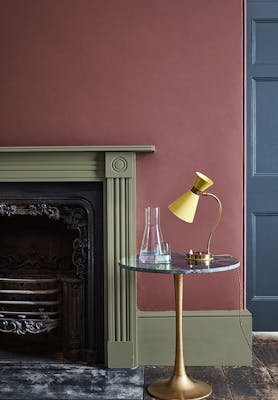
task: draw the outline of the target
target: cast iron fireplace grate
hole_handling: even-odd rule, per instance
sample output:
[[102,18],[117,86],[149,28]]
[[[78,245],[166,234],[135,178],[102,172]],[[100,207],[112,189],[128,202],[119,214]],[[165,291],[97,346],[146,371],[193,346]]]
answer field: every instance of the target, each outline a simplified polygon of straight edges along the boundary
[[4,333],[14,333],[18,335],[33,334],[38,334],[50,331],[58,326],[61,321],[61,315],[62,293],[61,282],[56,278],[39,277],[35,278],[18,278],[0,278],[0,294],[1,298],[0,303],[0,331]]
[[0,355],[4,353],[4,349],[12,349],[13,354],[29,351],[39,352],[49,348],[49,352],[54,352],[57,358],[73,361],[85,361],[100,364],[104,362],[104,344],[103,265],[103,242],[102,185],[96,182],[88,184],[79,183],[59,184],[28,183],[24,184],[1,184],[0,210]]

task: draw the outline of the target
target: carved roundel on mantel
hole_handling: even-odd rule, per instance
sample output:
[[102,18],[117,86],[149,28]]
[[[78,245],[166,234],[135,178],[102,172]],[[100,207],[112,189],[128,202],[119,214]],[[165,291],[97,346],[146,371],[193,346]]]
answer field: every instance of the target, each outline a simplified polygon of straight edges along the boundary
[[114,160],[112,162],[112,168],[115,172],[120,173],[121,173],[127,170],[128,165],[127,160],[123,157],[116,157],[118,158],[114,158]]
[[105,174],[106,178],[135,178],[135,153],[125,153],[107,152],[105,155]]

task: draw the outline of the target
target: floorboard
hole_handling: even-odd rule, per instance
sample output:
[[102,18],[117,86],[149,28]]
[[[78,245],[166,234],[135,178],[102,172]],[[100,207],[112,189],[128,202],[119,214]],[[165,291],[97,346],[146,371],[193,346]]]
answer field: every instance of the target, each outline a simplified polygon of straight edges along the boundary
[[[187,367],[188,374],[194,378],[209,382],[213,388],[213,393],[209,399],[214,400],[278,400],[278,336],[255,336],[253,346],[253,364],[249,367]],[[145,389],[144,400],[150,400],[154,399],[146,392],[146,387],[156,379],[171,377],[172,368],[166,367],[151,367],[147,366],[145,369]]]
[[227,367],[223,369],[227,377],[227,381],[231,389],[232,395],[233,400],[253,400],[257,399],[272,400],[278,400],[278,390],[276,385],[268,371],[268,370],[261,361],[254,358],[252,367]]

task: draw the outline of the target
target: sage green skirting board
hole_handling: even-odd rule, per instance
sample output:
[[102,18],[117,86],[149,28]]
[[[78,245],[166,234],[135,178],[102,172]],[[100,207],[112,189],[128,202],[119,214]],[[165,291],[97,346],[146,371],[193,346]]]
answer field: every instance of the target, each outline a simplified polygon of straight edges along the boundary
[[[197,365],[201,366],[210,365],[251,365],[252,361],[252,317],[249,311],[245,310],[242,311],[235,310],[231,311],[192,311],[184,312],[183,317],[184,353],[185,361],[186,365]],[[167,312],[137,312],[137,319],[138,329],[137,333],[138,353],[138,363],[145,365],[173,365],[175,352],[175,312],[165,311]]]

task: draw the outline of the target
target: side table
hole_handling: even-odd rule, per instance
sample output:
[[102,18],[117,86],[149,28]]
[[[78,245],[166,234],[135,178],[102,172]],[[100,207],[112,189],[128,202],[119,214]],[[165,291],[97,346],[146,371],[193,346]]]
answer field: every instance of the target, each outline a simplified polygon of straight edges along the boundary
[[186,260],[185,255],[180,253],[172,253],[172,258],[171,263],[163,264],[141,263],[137,257],[127,257],[122,259],[119,263],[120,267],[133,271],[172,274],[174,278],[176,317],[176,340],[175,363],[174,370],[171,378],[167,380],[159,380],[149,385],[148,390],[151,396],[163,400],[200,400],[209,397],[212,392],[212,388],[210,384],[192,379],[187,374],[185,369],[183,351],[182,319],[183,289],[183,275],[221,272],[231,270],[239,267],[240,263],[237,259],[228,255],[220,256],[214,256],[213,260],[208,264],[192,264]]

